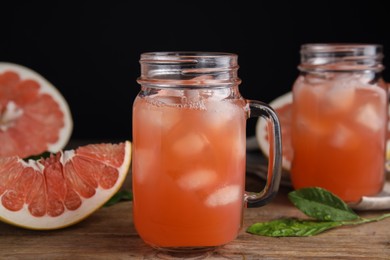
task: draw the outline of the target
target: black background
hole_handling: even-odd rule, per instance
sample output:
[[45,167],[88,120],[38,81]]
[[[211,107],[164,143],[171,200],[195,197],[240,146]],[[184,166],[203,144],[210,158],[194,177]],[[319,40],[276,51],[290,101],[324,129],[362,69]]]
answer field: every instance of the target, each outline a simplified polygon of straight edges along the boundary
[[[299,49],[302,43],[332,42],[383,43],[385,55],[384,65],[390,65],[390,41],[390,12],[383,1],[211,1],[139,1],[80,1],[75,4],[64,1],[31,2],[3,1],[0,6],[0,61],[19,63],[38,72],[60,90],[70,106],[74,122],[73,139],[131,139],[131,111],[132,103],[139,90],[136,80],[140,72],[138,59],[141,53],[148,51],[214,51],[233,52],[239,54],[239,75],[243,82],[240,86],[241,94],[246,98],[268,102],[290,90],[298,73]],[[248,134],[254,134],[255,123],[252,119],[248,124]],[[384,79],[390,81],[390,69],[384,71]]]

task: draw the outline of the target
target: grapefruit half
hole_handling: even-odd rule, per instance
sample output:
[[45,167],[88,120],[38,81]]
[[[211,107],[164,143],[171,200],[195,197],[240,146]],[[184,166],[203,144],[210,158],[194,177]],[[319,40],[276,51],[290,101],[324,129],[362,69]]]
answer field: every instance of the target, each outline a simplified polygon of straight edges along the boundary
[[29,229],[46,230],[63,228],[74,224],[84,219],[94,212],[110,199],[119,189],[123,183],[128,172],[131,160],[131,145],[130,140],[116,144],[106,143],[85,145],[73,150],[61,151],[46,158],[26,161],[17,156],[9,157],[0,157],[0,219],[4,222]]
[[55,153],[64,148],[70,138],[73,128],[73,123],[70,110],[67,102],[60,92],[49,82],[42,76],[36,72],[26,67],[17,64],[5,62],[0,62],[0,156],[18,156],[22,158],[40,154],[46,151]]

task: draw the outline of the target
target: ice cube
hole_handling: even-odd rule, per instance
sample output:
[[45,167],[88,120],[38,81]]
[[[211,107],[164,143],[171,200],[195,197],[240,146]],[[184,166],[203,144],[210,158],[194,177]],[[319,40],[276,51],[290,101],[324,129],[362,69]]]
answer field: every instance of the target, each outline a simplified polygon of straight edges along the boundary
[[303,116],[301,116],[296,119],[294,124],[296,129],[295,132],[300,136],[310,136],[318,138],[320,138],[326,134],[328,130],[328,129],[327,125],[322,122],[321,118],[310,118]]
[[178,154],[185,157],[195,155],[201,152],[209,143],[209,142],[206,137],[200,134],[193,132],[189,132],[191,133],[187,133],[183,136],[177,140],[176,140],[172,146],[172,149]]
[[331,137],[330,143],[333,147],[340,148],[345,148],[352,147],[352,148],[356,147],[358,138],[355,137],[355,132],[351,129],[343,125],[337,125],[334,129],[334,133]]
[[356,87],[355,89],[356,84],[361,84],[355,81],[348,81],[345,79],[343,80],[335,80],[332,85],[330,90],[325,94],[324,105],[325,111],[329,113],[339,113],[347,110],[351,108],[355,99],[355,93]]
[[205,118],[206,120],[209,125],[217,128],[222,126],[238,115],[236,114],[239,112],[237,106],[227,101],[213,100],[208,100],[205,104],[207,112],[206,111]]
[[214,183],[217,179],[217,174],[215,171],[208,169],[197,169],[185,174],[178,179],[178,183],[179,185],[182,189],[191,190],[196,190],[201,189],[210,185]]
[[200,100],[199,90],[195,89],[187,89],[189,90],[184,90],[184,96],[182,98],[182,102],[185,101],[186,103],[190,103],[197,102]]
[[174,106],[174,102],[172,97],[160,97],[156,98],[151,98],[145,99],[143,106],[137,106],[134,114],[137,116],[137,121],[142,122],[145,126],[145,128],[149,128],[167,130],[171,129],[175,125],[181,120],[180,110]]
[[214,207],[226,205],[234,202],[238,200],[242,197],[241,192],[241,190],[239,185],[232,185],[221,188],[210,195],[206,198],[206,205],[210,207]]
[[382,119],[380,115],[383,113],[379,113],[375,108],[373,104],[366,104],[359,109],[356,118],[356,122],[372,130],[372,131],[376,131],[380,130],[383,126],[383,121],[384,123],[383,117]]

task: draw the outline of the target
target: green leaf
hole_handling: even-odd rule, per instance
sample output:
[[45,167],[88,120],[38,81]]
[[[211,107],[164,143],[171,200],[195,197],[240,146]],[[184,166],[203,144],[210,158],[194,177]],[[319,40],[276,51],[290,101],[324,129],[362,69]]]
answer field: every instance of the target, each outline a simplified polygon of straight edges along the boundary
[[303,237],[316,235],[322,232],[342,225],[342,222],[333,221],[321,222],[310,220],[301,220],[294,218],[285,218],[266,222],[256,223],[247,228],[247,232],[252,234],[259,235],[274,237],[293,237],[291,236],[299,237]]
[[288,194],[288,197],[293,204],[304,213],[309,216],[318,220],[327,221],[340,221],[355,220],[360,218],[349,206],[338,197],[325,189],[317,187],[311,187],[309,188],[304,188],[293,191]]
[[121,201],[131,201],[133,196],[132,197],[132,193],[130,191],[122,190],[112,196],[104,205],[104,207],[108,207],[113,205]]
[[298,237],[312,236],[333,228],[341,226],[356,225],[383,220],[386,218],[390,218],[390,213],[368,219],[360,217],[351,210],[342,200],[332,193],[322,188],[314,187],[310,188],[305,188],[296,190],[289,193],[288,196],[295,206],[310,217],[315,218],[302,220],[295,218],[287,218],[269,221],[270,222],[256,223],[247,228],[246,232],[258,235],[277,237],[300,236]]

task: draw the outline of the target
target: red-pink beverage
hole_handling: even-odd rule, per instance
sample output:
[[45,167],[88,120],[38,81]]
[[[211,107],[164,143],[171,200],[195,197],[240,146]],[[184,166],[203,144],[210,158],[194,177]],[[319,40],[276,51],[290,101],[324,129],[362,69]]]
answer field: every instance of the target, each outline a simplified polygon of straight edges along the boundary
[[148,98],[137,98],[134,104],[133,132],[135,141],[134,145],[133,186],[135,195],[134,208],[134,220],[137,226],[137,230],[146,242],[163,247],[208,246],[216,246],[224,244],[234,239],[241,227],[241,216],[244,204],[245,152],[245,114],[241,104],[228,101],[218,101],[209,100],[204,102],[201,108],[179,107],[173,100],[153,98],[160,101],[157,105]]
[[[374,62],[365,64],[361,62],[363,58],[359,56],[358,51],[367,47],[369,51],[371,46],[337,46],[325,46],[321,50],[319,45],[304,51],[311,52],[311,63],[307,60],[300,66],[301,72],[293,87],[292,126],[292,141],[294,153],[291,171],[292,184],[296,189],[311,186],[317,186],[325,188],[333,192],[347,202],[357,202],[364,196],[372,196],[380,192],[384,184],[385,170],[385,152],[387,121],[388,101],[386,85],[379,75],[382,67]],[[367,51],[367,60],[374,58]],[[334,56],[329,57],[325,55],[334,51]],[[312,57],[318,55],[316,63]],[[374,45],[371,50],[376,50]],[[339,59],[333,57],[345,57]]]

